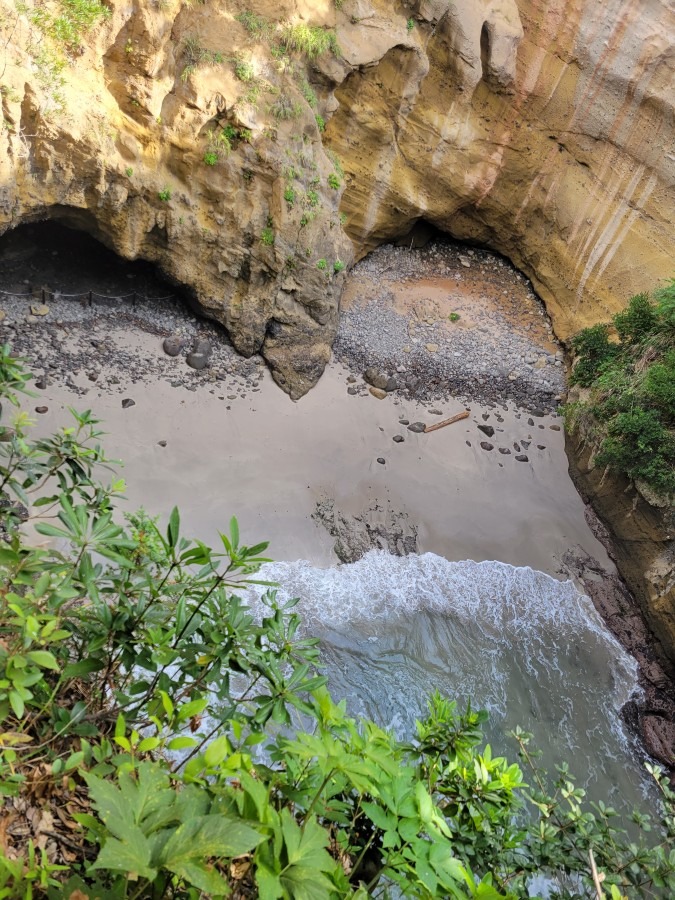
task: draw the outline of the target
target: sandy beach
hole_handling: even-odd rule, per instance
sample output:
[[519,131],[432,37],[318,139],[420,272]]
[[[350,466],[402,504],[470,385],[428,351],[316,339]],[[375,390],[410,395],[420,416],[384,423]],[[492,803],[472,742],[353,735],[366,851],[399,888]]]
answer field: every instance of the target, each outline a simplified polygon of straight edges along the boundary
[[[236,514],[247,541],[270,540],[270,554],[278,560],[307,559],[322,567],[336,562],[331,535],[312,516],[318,502],[329,499],[345,514],[386,518],[387,510],[403,514],[417,531],[418,552],[432,551],[449,559],[498,560],[558,575],[562,553],[577,545],[610,567],[604,551],[587,526],[582,502],[568,478],[561,419],[553,415],[531,419],[526,412],[473,406],[467,419],[429,434],[412,433],[398,419],[433,424],[465,408],[458,400],[432,406],[442,414],[432,415],[426,406],[393,397],[379,400],[368,394],[353,396],[346,392],[347,371],[333,363],[317,387],[299,402],[292,403],[266,375],[258,392],[231,404],[204,386],[192,392],[171,388],[166,382],[126,384],[123,371],[115,390],[92,387],[84,398],[59,385],[48,386],[31,405],[47,405],[48,413],[34,416],[40,432],[46,432],[68,421],[67,407],[92,408],[103,421],[107,435],[104,441],[109,455],[123,460],[130,509],[142,504],[150,513],[165,516],[174,504],[180,507],[187,530],[208,541]],[[481,450],[483,412],[495,428],[492,451]],[[149,334],[132,336],[142,350],[155,354],[158,340]],[[513,442],[530,441],[527,463],[516,461]],[[122,409],[123,398],[133,399],[135,405]],[[405,439],[395,444],[394,434]],[[497,452],[509,448],[509,456]]]

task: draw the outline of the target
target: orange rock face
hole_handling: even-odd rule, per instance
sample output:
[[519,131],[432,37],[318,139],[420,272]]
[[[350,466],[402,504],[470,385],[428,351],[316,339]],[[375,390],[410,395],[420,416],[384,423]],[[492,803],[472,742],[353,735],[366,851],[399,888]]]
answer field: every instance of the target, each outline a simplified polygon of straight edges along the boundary
[[482,242],[510,257],[531,278],[546,303],[560,338],[607,317],[625,304],[628,297],[673,275],[671,224],[675,215],[675,128],[675,8],[666,0],[614,0],[601,4],[580,0],[418,0],[396,16],[388,2],[358,2],[358,23],[345,25],[338,33],[350,67],[334,93],[340,105],[329,126],[327,140],[343,159],[349,182],[342,208],[348,215],[348,230],[361,254],[383,240],[403,233],[420,217],[457,237]]

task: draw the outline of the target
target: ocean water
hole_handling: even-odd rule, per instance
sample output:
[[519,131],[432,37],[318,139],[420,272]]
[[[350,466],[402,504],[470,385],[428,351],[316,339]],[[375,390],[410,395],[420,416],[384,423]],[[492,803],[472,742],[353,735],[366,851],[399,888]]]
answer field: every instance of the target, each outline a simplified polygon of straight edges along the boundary
[[[620,716],[621,707],[637,690],[637,665],[608,631],[589,600],[571,582],[557,580],[541,572],[497,562],[451,562],[431,553],[398,558],[381,551],[372,551],[356,563],[323,569],[304,561],[265,565],[261,577],[280,583],[279,598],[298,597],[305,632],[321,638],[323,664],[335,700],[346,698],[350,714],[369,716],[402,736],[411,733],[433,690],[491,713],[486,732],[494,750],[515,757],[515,744],[506,734],[517,725],[531,732],[548,768],[565,761],[592,797],[627,807],[643,803],[647,788],[642,766]],[[253,591],[248,600],[256,605]]]

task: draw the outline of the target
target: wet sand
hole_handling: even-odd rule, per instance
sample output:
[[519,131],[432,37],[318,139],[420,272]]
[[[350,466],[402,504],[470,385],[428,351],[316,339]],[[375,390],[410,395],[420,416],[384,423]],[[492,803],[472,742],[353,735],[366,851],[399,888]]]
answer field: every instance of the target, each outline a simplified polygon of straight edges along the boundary
[[[418,552],[432,551],[448,559],[498,560],[559,575],[562,554],[578,545],[612,570],[603,546],[593,537],[584,517],[584,506],[568,476],[560,417],[544,416],[527,425],[529,413],[490,408],[490,422],[496,430],[491,453],[479,448],[486,436],[478,430],[484,407],[472,405],[470,418],[430,434],[415,434],[399,423],[399,417],[434,424],[464,408],[457,400],[435,405],[440,417],[419,404],[389,395],[385,400],[346,393],[348,371],[332,363],[316,388],[295,404],[265,374],[258,392],[230,404],[205,384],[196,382],[195,391],[172,388],[166,381],[125,383],[125,372],[116,373],[121,382],[114,388],[91,385],[85,398],[56,383],[39,392],[28,408],[46,404],[49,413],[34,416],[42,434],[68,421],[67,407],[92,408],[104,423],[108,456],[124,460],[130,510],[142,504],[150,513],[165,517],[175,503],[181,509],[185,531],[211,542],[236,514],[245,542],[270,541],[270,555],[278,560],[306,559],[321,567],[336,563],[332,537],[312,516],[317,502],[329,498],[345,513],[358,515],[374,505],[406,514],[418,531]],[[141,354],[156,355],[161,344],[156,336],[118,331],[117,339],[131,341]],[[515,461],[514,441],[531,440],[527,463]],[[136,404],[124,410],[120,400],[131,397]],[[498,447],[510,447],[510,455],[499,454]],[[396,433],[405,437],[402,443],[392,442]]]

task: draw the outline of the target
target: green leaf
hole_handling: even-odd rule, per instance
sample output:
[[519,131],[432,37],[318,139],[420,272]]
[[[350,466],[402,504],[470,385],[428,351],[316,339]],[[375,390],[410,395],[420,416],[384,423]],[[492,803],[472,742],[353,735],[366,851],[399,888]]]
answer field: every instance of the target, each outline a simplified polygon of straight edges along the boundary
[[90,796],[101,819],[112,833],[122,839],[125,837],[127,827],[133,823],[133,812],[119,789],[113,784],[90,773],[84,772],[83,776],[89,789]]
[[76,663],[70,664],[63,670],[63,678],[73,678],[99,671],[103,669],[105,665],[103,661],[92,658],[88,658]]
[[227,736],[222,735],[213,741],[206,749],[204,753],[204,761],[207,767],[215,767],[225,759],[232,752],[232,748]]
[[173,868],[189,861],[199,860],[210,857],[220,857],[233,858],[251,851],[264,840],[263,836],[242,821],[223,815],[204,815],[189,819],[179,826],[166,844],[162,856],[165,866]]
[[173,751],[184,749],[188,749],[194,747],[197,743],[197,739],[187,736],[179,736],[172,739],[168,744],[168,750]]
[[218,896],[228,896],[231,892],[228,882],[210,865],[205,862],[188,860],[181,863],[170,863],[167,868],[209,897]]
[[25,706],[24,701],[19,692],[15,690],[11,690],[9,693],[9,701],[13,711],[17,718],[22,718],[25,710]]
[[180,516],[178,508],[174,507],[171,512],[167,530],[167,540],[169,545],[172,549],[176,547],[178,542],[180,529]]
[[233,516],[230,521],[230,537],[233,550],[236,552],[238,548],[239,544],[239,528],[237,519]]
[[38,650],[39,651],[31,651],[26,654],[28,658],[40,667],[55,670],[59,670],[59,665],[55,657],[51,652]]
[[120,840],[114,837],[108,837],[92,868],[124,872],[130,876],[144,877],[153,880],[157,874],[157,869],[150,867],[151,853],[150,845],[141,829],[128,822],[127,829],[127,836],[125,840]]

